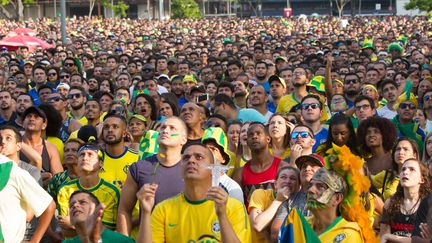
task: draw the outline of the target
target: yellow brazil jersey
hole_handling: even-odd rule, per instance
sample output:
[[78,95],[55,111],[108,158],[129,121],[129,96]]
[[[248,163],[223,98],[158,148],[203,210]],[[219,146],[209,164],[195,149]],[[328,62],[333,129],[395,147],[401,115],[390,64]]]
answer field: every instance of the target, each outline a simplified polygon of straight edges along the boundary
[[99,199],[99,201],[105,205],[104,214],[103,212],[102,222],[111,229],[115,228],[117,216],[117,209],[119,204],[120,196],[119,190],[113,185],[109,183],[102,179],[100,181],[95,187],[91,188],[84,188],[79,184],[79,179],[75,179],[61,186],[58,194],[57,199],[59,210],[59,214],[62,216],[67,216],[69,213],[69,204],[70,196],[73,192],[81,190],[90,192]]
[[[227,151],[230,158],[230,160],[227,165],[230,166],[232,166],[233,167],[229,169],[226,174],[230,177],[232,177],[233,174],[236,169],[235,166],[236,161],[238,158],[235,153],[232,153],[234,152],[227,150],[229,151]],[[246,162],[243,158],[240,158],[239,163],[239,168],[243,167]]]
[[[351,243],[359,243],[364,242],[362,235],[361,230],[359,226],[356,222],[351,222],[347,221],[341,217],[338,217],[332,224],[328,226],[326,230],[319,235],[319,239],[323,242]],[[313,226],[313,217],[309,219],[309,223]]]
[[[214,201],[209,200],[197,201],[189,201],[182,192],[176,196],[161,202],[155,208],[152,214],[151,225],[153,243],[164,242],[170,243],[173,242],[221,242],[221,230],[215,210],[215,206]],[[236,235],[242,243],[247,243],[251,242],[251,234],[249,220],[244,205],[236,199],[229,197],[226,207],[227,216]]]
[[371,175],[372,182],[380,193],[384,196],[383,197],[384,202],[389,198],[395,194],[400,180],[398,176],[394,176],[393,180],[390,180],[390,171],[384,170],[375,175]]
[[121,191],[122,188],[127,177],[127,175],[130,165],[131,165],[138,160],[138,153],[135,151],[126,147],[124,151],[121,155],[117,156],[111,156],[105,149],[104,154],[105,154],[103,166],[100,171],[99,176],[108,182],[113,184]]
[[295,98],[294,93],[291,93],[291,94],[283,96],[280,100],[276,109],[276,112],[285,113],[289,113],[292,108],[293,107],[300,103],[300,101],[299,101]]
[[[259,209],[263,213],[273,202],[275,198],[275,195],[274,190],[270,189],[265,190],[263,189],[257,189],[252,193],[248,208],[248,212],[250,213],[253,208]],[[252,230],[252,242],[257,243],[263,243],[270,242],[265,237],[265,233],[269,233],[269,227],[262,232],[261,234],[253,229]]]
[[88,123],[88,121],[86,117],[84,116],[83,116],[80,118],[79,119],[74,117],[70,112],[67,112],[68,117],[70,117],[76,120],[83,126],[87,125]]
[[45,139],[49,142],[50,142],[56,146],[57,150],[59,153],[60,159],[63,166],[64,154],[64,144],[59,138],[55,137],[48,137]]

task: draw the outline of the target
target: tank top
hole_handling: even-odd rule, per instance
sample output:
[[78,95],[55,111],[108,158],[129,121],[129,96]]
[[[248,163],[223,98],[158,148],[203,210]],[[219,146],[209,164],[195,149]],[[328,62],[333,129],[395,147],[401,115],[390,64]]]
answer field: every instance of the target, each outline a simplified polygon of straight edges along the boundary
[[72,119],[71,117],[67,117],[65,121],[62,124],[59,131],[59,135],[58,135],[60,139],[64,142],[66,142],[68,139],[70,135],[68,128],[69,128]]
[[265,190],[270,189],[274,189],[274,184],[281,159],[275,156],[271,165],[268,169],[264,171],[259,173],[253,172],[250,165],[252,161],[248,161],[243,167],[242,182],[242,187],[244,194],[244,201],[247,205],[254,190],[259,189],[263,189]]
[[[43,145],[41,157],[42,157],[42,170],[46,172],[50,172],[51,170],[50,159],[51,159],[48,152],[45,139],[42,139],[42,145]],[[20,160],[24,161],[25,162],[30,163],[30,161],[21,151],[20,154]]]

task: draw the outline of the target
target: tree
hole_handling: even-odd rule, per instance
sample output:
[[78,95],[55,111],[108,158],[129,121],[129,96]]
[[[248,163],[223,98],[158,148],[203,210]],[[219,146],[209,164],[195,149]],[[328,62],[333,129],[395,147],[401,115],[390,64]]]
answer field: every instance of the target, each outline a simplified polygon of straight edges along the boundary
[[417,9],[417,10],[426,12],[427,14],[428,15],[429,15],[431,10],[432,10],[432,1],[430,0],[411,0],[406,4],[405,5],[405,9],[408,10],[413,10]]
[[108,1],[110,0],[103,0],[103,6],[107,7],[108,8],[113,10],[116,17],[126,17],[127,15],[127,10],[129,9],[129,5],[123,2],[122,0],[117,3],[118,4],[113,4]]
[[88,17],[91,18],[94,7],[97,0],[89,0],[89,13]]
[[0,10],[7,18],[12,19],[16,19],[23,20],[24,14],[24,5],[30,5],[35,3],[35,0],[0,0]]
[[339,15],[339,18],[341,18],[343,13],[343,10],[347,3],[348,3],[352,0],[335,0]]
[[201,12],[200,12],[198,4],[193,0],[172,0],[172,4],[171,6],[173,18],[201,18],[202,16]]

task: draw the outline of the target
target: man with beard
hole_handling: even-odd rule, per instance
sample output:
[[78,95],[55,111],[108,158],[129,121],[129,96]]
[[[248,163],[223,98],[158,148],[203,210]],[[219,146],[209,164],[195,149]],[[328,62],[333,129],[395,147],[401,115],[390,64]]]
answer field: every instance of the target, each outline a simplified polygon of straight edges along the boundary
[[60,114],[62,118],[62,125],[60,128],[59,134],[59,138],[64,142],[69,138],[70,134],[77,130],[82,126],[78,121],[67,115],[66,109],[67,107],[67,102],[64,96],[59,93],[53,93],[48,96],[48,103],[54,107]]
[[258,84],[263,86],[266,92],[268,93],[270,92],[270,88],[269,84],[267,80],[268,70],[267,63],[260,61],[261,62],[257,62],[255,66],[255,80]]
[[117,231],[125,235],[130,235],[132,227],[132,213],[137,201],[136,193],[147,183],[158,183],[158,190],[155,195],[155,205],[166,199],[176,195],[184,190],[180,171],[181,151],[183,146],[187,140],[187,128],[184,122],[180,119],[176,117],[170,117],[163,122],[160,127],[158,139],[158,154],[152,156],[132,164],[129,170],[121,196],[119,208],[119,214],[117,220]]
[[[41,167],[43,171],[42,176],[43,182],[46,186],[51,177],[56,174],[63,171],[63,167],[62,167],[59,154],[55,145],[49,142],[43,138],[44,131],[47,127],[47,118],[45,112],[42,110],[33,106],[25,110],[23,117],[23,126],[25,130],[23,136],[23,143],[25,143],[37,151],[42,158],[42,165]],[[20,159],[28,163],[32,160],[26,154],[22,153],[20,155]]]
[[[347,184],[343,177],[342,177],[334,171],[327,170],[326,168],[321,168],[315,173],[310,182],[307,191],[307,208],[311,211],[313,216],[308,220],[310,225],[321,242],[364,242],[362,231],[357,222],[350,222],[340,216],[340,205],[344,200],[347,189]],[[289,236],[289,234],[285,234],[284,229],[282,229],[282,237],[281,242],[285,242]]]
[[244,77],[239,75],[237,78],[237,80],[233,81],[232,83],[234,87],[234,101],[236,106],[240,108],[246,108],[247,106],[247,98],[248,94],[247,85],[248,77],[246,83],[242,80],[238,78],[240,78]]
[[183,96],[184,92],[182,83],[183,77],[179,76],[174,76],[172,77],[171,86],[171,92],[176,95],[179,99]]
[[275,112],[281,98],[286,94],[287,88],[285,80],[276,75],[272,75],[269,79],[270,90],[270,94],[272,98],[272,101],[268,102],[267,105],[269,111],[273,113]]
[[88,121],[87,125],[91,125],[95,127],[97,127],[98,126],[100,122],[101,110],[101,105],[95,100],[90,100],[86,102],[85,107],[85,117],[86,117]]
[[203,124],[205,120],[205,115],[200,107],[196,104],[191,102],[184,104],[180,111],[180,117],[185,123],[187,127],[187,141],[186,145],[191,144],[189,143],[199,142],[201,139],[204,133]]
[[17,116],[13,123],[10,124],[19,130],[23,130],[22,125],[23,120],[22,116],[25,110],[30,107],[34,105],[32,97],[28,94],[26,93],[22,93],[18,95],[16,103],[16,110]]
[[12,124],[15,120],[17,117],[17,113],[15,112],[15,108],[14,101],[10,92],[3,90],[4,91],[0,91],[0,125],[5,125]]
[[212,70],[210,66],[205,66],[207,67],[204,67],[200,70],[199,75],[200,80],[206,84],[208,84],[206,83],[215,79],[215,75],[214,75]]
[[290,163],[293,167],[295,162],[300,156],[312,154],[312,150],[315,143],[315,141],[313,131],[311,128],[305,125],[299,125],[295,126],[291,133],[290,146],[291,146]]
[[85,115],[85,107],[84,105],[87,100],[86,94],[83,88],[75,86],[70,88],[70,90],[67,98],[72,111],[68,112],[68,116],[71,117],[76,120],[82,125],[86,125],[88,121],[84,115]]
[[397,113],[394,108],[394,106],[397,100],[398,96],[398,90],[396,82],[392,80],[384,80],[381,84],[381,92],[383,96],[384,99],[386,99],[387,103],[386,105],[379,109],[377,111],[378,116],[380,116],[389,119],[393,119],[397,114]]
[[155,69],[153,65],[148,63],[143,66],[141,74],[142,78],[142,80],[146,80],[153,79],[155,74]]
[[285,162],[281,161],[281,159],[270,154],[269,149],[270,140],[271,140],[267,129],[263,123],[255,122],[250,124],[247,133],[247,144],[251,151],[251,160],[246,163],[244,167],[236,169],[233,175],[233,179],[241,186],[244,193],[244,201],[247,206],[254,190],[259,189],[274,189],[274,184],[277,172],[281,167],[289,165]]
[[268,121],[273,114],[273,113],[268,110],[267,105],[268,100],[268,95],[262,85],[256,85],[251,88],[250,93],[249,99],[249,103],[253,109],[254,109],[261,113],[265,118]]
[[348,107],[348,108],[352,108],[354,106],[354,102],[356,98],[360,93],[361,89],[361,84],[360,79],[358,75],[354,73],[349,73],[345,75],[344,84],[344,94],[347,101]]
[[278,105],[276,109],[276,112],[285,113],[289,113],[293,107],[300,103],[303,97],[307,95],[308,93],[306,84],[308,83],[308,79],[306,71],[303,67],[298,67],[294,69],[293,74],[292,85],[294,86],[294,90],[295,91],[290,94],[283,96],[280,100]]
[[104,162],[100,172],[100,177],[116,186],[120,191],[123,186],[126,179],[129,168],[130,165],[138,160],[138,153],[128,148],[125,144],[124,140],[127,134],[127,123],[124,117],[120,115],[108,113],[104,118],[102,134],[103,140],[105,144],[104,157]]
[[376,114],[376,110],[374,101],[369,97],[367,96],[360,95],[355,99],[354,103],[356,119],[353,119],[353,124],[356,129],[360,123],[373,116]]

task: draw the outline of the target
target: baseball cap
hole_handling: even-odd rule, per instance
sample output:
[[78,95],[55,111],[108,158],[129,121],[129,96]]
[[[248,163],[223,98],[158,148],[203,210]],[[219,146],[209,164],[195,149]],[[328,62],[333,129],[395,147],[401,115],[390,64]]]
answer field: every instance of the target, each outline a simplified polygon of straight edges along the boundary
[[277,75],[274,75],[270,76],[268,80],[268,81],[270,85],[273,81],[277,81],[281,83],[284,88],[286,88],[286,84],[285,80],[281,78]]
[[197,83],[197,80],[193,77],[195,76],[189,75],[185,75],[182,81],[184,82],[189,81],[193,81],[191,82]]
[[56,89],[63,88],[67,90],[70,90],[70,88],[69,84],[65,83],[59,83],[56,88]]
[[162,74],[158,76],[157,75],[156,79],[165,78],[169,80],[171,80],[167,74]]
[[129,122],[134,118],[139,120],[143,122],[146,122],[147,121],[145,117],[141,115],[137,114],[132,115],[129,119]]
[[279,56],[275,58],[275,62],[282,61],[287,62],[287,58],[283,56]]
[[40,117],[45,121],[47,120],[47,117],[44,111],[39,108],[35,107],[36,106],[32,106],[28,108],[24,111],[23,116],[24,119],[27,115],[32,114],[36,114]]
[[204,87],[202,86],[195,86],[191,88],[190,93],[192,94],[193,92],[206,93],[206,91]]
[[300,156],[296,159],[295,163],[298,168],[301,168],[302,165],[307,162],[310,162],[321,167],[324,167],[325,165],[324,158],[321,156],[317,154],[313,153],[314,154]]

